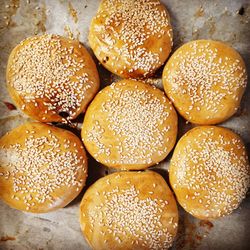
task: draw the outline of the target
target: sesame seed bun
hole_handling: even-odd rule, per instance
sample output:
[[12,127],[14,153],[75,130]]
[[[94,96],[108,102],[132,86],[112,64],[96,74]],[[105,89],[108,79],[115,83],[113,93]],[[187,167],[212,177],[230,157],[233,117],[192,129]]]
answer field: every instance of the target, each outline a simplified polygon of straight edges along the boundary
[[63,122],[66,118],[70,120],[75,118],[86,109],[86,107],[99,89],[99,75],[93,60],[85,48],[78,41],[69,39],[56,35],[43,35],[30,37],[23,41],[14,48],[9,57],[6,76],[9,93],[16,104],[25,114],[34,119],[43,122]]
[[166,65],[163,72],[163,83],[165,92],[172,101],[179,113],[187,120],[193,123],[207,125],[220,123],[232,116],[237,110],[240,104],[241,99],[246,87],[247,79],[246,68],[243,60],[238,52],[224,43],[218,41],[204,40],[198,40],[187,43],[182,46],[171,56]]
[[0,140],[0,198],[10,206],[16,209],[34,213],[42,213],[49,212],[64,207],[74,199],[81,191],[85,183],[87,175],[87,160],[85,151],[79,138],[69,131],[65,130],[41,123],[34,123],[27,123],[16,128],[5,135]]
[[172,105],[161,90],[142,82],[131,80],[123,80],[112,84],[101,90],[96,96],[87,109],[82,128],[82,139],[88,151],[96,160],[109,167],[127,170],[131,169],[135,170],[144,169],[157,163],[163,160],[172,149],[176,141],[177,129],[177,115]]
[[83,234],[93,250],[120,249],[118,250],[137,249],[143,250],[150,249],[166,249],[170,247],[177,232],[178,222],[178,212],[176,203],[173,195],[167,184],[159,174],[150,171],[144,172],[123,172],[111,174],[100,179],[91,186],[85,193],[80,206],[80,223]]
[[165,7],[157,0],[103,0],[100,4],[97,14],[92,20],[89,35],[89,42],[94,53],[103,66],[113,73],[124,78],[143,78],[152,74],[166,61],[171,51],[173,43],[173,35],[169,15]]
[[233,210],[237,208],[245,196],[250,184],[250,172],[246,149],[240,137],[228,129],[212,126],[203,126],[194,128],[186,133],[178,142],[171,160],[169,173],[171,185],[181,206],[188,212],[199,219],[207,219],[212,220],[230,214]]

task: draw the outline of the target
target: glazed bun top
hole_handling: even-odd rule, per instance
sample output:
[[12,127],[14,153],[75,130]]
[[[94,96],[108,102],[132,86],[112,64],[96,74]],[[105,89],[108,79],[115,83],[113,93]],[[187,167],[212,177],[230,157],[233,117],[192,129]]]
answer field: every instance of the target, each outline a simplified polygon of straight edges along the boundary
[[75,198],[80,192],[85,184],[87,173],[87,160],[84,148],[79,138],[69,131],[58,128],[41,123],[27,123],[16,128],[5,135],[0,140],[0,197],[10,206],[17,209],[35,213],[42,213],[51,211],[65,206]]
[[117,249],[121,250],[138,249],[142,250],[157,249],[159,250],[168,249],[172,244],[178,228],[178,209],[173,195],[167,184],[159,174],[151,171],[143,172],[123,172],[111,174],[100,179],[91,186],[85,193],[80,206],[80,222],[83,233],[93,250]]
[[179,202],[189,213],[201,219],[213,219],[230,214],[233,210],[237,208],[242,200],[245,196],[250,184],[250,169],[246,149],[240,137],[228,129],[220,127],[210,126],[196,127],[187,132],[178,142],[173,154],[170,165],[170,183],[173,188]]
[[172,105],[162,91],[154,87],[139,81],[130,80],[126,79],[112,84],[101,90],[96,96],[89,106],[85,115],[81,134],[84,143],[88,151],[96,160],[109,167],[124,169],[133,169],[135,170],[144,169],[161,161],[167,156],[174,146],[177,134],[177,115]]
[[7,70],[7,83],[10,95],[18,106],[29,116],[36,120],[43,122],[62,122],[66,116],[67,119],[73,119],[83,112],[88,104],[97,92],[99,87],[99,76],[94,62],[88,52],[78,41],[69,39],[56,35],[43,35],[28,38],[15,47],[11,53],[9,58]]
[[90,45],[99,61],[111,72],[125,78],[138,78],[145,77],[151,74],[163,64],[167,58],[172,48],[172,30],[168,14],[166,8],[157,0],[103,0],[96,15],[93,19],[90,27],[89,40]]
[[178,49],[171,57],[168,61],[163,72],[163,83],[165,91],[168,96],[172,101],[179,113],[187,120],[193,123],[200,124],[214,124],[222,122],[232,116],[236,111],[239,106],[243,94],[246,87],[247,79],[246,67],[243,60],[237,51],[230,47],[226,44],[218,41],[206,40],[197,40],[185,44]]

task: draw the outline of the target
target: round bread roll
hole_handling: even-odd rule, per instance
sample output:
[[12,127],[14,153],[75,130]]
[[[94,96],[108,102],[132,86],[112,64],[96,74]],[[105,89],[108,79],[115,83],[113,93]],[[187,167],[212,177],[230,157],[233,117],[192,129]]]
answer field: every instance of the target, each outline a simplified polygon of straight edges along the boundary
[[101,250],[112,249],[121,250],[138,249],[142,250],[151,249],[168,249],[172,244],[174,238],[177,232],[178,222],[178,212],[175,200],[173,195],[167,184],[159,174],[150,171],[144,172],[126,172],[114,173],[98,180],[85,193],[80,206],[80,223],[83,234],[93,250]]
[[181,206],[188,212],[199,219],[212,220],[230,214],[233,210],[237,208],[245,196],[249,187],[250,179],[250,172],[246,149],[242,141],[238,135],[227,129],[219,127],[209,126],[203,126],[194,128],[187,132],[178,142],[171,160],[169,173],[171,185]]
[[206,125],[220,123],[232,116],[238,109],[243,94],[246,87],[247,79],[246,67],[242,58],[234,49],[223,43],[218,41],[204,40],[198,40],[187,43],[182,46],[171,56],[166,65],[163,72],[163,83],[165,92],[172,101],[179,113],[187,120],[193,123]]
[[125,78],[141,78],[152,74],[162,65],[168,57],[171,51],[173,43],[173,35],[169,15],[165,7],[157,0],[102,0],[98,11],[96,15],[92,20],[90,28],[89,41],[91,47],[94,53],[103,66],[113,73]]
[[56,35],[42,35],[28,38],[14,48],[9,57],[7,69],[7,86],[10,94],[17,106],[26,114],[33,119],[43,122],[63,122],[66,118],[70,120],[75,118],[86,109],[87,106],[99,89],[99,75],[93,60],[85,48],[78,41],[69,39]]
[[41,123],[33,122],[22,125],[3,136],[0,140],[0,198],[10,206],[16,209],[36,213],[43,213],[55,210],[64,207],[74,199],[81,191],[85,183],[87,175],[87,159],[85,151],[79,138],[69,131],[58,128]]
[[96,160],[109,167],[127,170],[132,169],[136,170],[140,169],[144,169],[157,163],[164,159],[172,149],[175,143],[177,132],[177,116],[175,111],[171,104],[162,91],[156,88],[141,82],[132,80],[122,80],[122,81],[114,83],[100,91],[88,107],[84,120],[82,130],[82,139],[88,151]]

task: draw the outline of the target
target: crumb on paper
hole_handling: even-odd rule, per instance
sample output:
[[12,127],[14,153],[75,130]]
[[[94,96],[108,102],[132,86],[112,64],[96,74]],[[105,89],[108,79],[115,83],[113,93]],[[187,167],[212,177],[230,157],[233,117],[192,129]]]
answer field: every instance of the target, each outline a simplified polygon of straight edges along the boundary
[[78,40],[79,42],[80,38],[80,32],[77,28],[76,31],[76,37],[75,35],[76,40]]
[[18,109],[16,107],[16,106],[11,103],[5,101],[3,102],[5,105],[10,111]]
[[2,236],[0,239],[0,241],[8,241],[10,240],[13,241],[17,239],[15,237],[6,235],[7,236]]
[[46,31],[47,12],[46,6],[44,3],[42,6],[38,6],[35,8],[38,12],[39,9],[38,15],[34,17],[38,18],[35,21],[35,27],[34,34],[36,35],[40,33],[45,33]]
[[241,7],[237,12],[237,14],[242,15],[244,15],[245,11],[245,9],[242,5]]
[[229,14],[228,7],[225,7],[222,13],[223,14]]
[[78,17],[77,12],[73,7],[70,1],[68,4],[68,9],[69,13],[72,17],[75,23],[79,22],[78,21]]
[[8,4],[5,5],[5,9],[4,13],[2,13],[3,18],[5,22],[4,25],[5,25],[4,28],[7,27],[7,28],[16,26],[16,24],[12,19],[13,15],[14,17],[17,11],[20,6],[20,1],[18,0],[10,0]]
[[199,18],[197,17],[203,17],[205,13],[204,14],[204,9],[201,5],[197,11],[196,10],[195,17]]
[[74,37],[73,33],[70,28],[69,25],[65,25],[64,30],[66,38],[67,37],[71,39],[74,39]]

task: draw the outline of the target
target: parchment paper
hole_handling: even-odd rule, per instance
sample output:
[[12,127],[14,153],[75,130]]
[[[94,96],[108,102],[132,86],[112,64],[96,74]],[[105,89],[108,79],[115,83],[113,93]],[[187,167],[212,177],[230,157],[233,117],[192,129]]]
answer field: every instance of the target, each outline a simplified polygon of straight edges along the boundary
[[[16,110],[7,92],[5,84],[5,73],[8,56],[12,48],[25,38],[32,35],[46,33],[54,33],[79,39],[88,48],[87,36],[90,22],[98,7],[100,0],[76,0],[72,1],[56,0],[19,0],[0,0],[0,135],[21,124],[28,119],[20,111]],[[87,187],[100,177],[112,171],[102,166],[89,156],[89,176],[86,187],[80,195],[71,203],[67,207],[48,214],[33,214],[21,212],[10,208],[0,201],[0,249],[13,249],[17,250],[36,249],[75,249],[90,249],[82,236],[79,224],[79,203]],[[250,0],[218,0],[214,1],[190,0],[183,1],[177,0],[164,0],[163,2],[169,10],[174,31],[174,49],[186,42],[192,40],[206,38],[227,42],[241,53],[247,65],[249,76],[250,40]],[[250,223],[250,199],[249,195],[237,210],[229,216],[212,222],[206,222],[195,219],[180,208],[180,222],[178,235],[172,249],[249,249]],[[249,150],[250,144],[250,87],[248,83],[248,87],[239,110],[235,116],[221,125],[232,129],[241,135]],[[103,87],[118,79],[98,65]],[[167,181],[168,177],[167,171],[170,154],[165,161],[152,168],[161,174]],[[193,126],[179,118],[179,137]],[[161,70],[159,70],[154,78],[147,81],[161,88]],[[83,116],[80,117],[75,123],[80,129]],[[75,129],[74,132],[79,135],[79,130]]]

